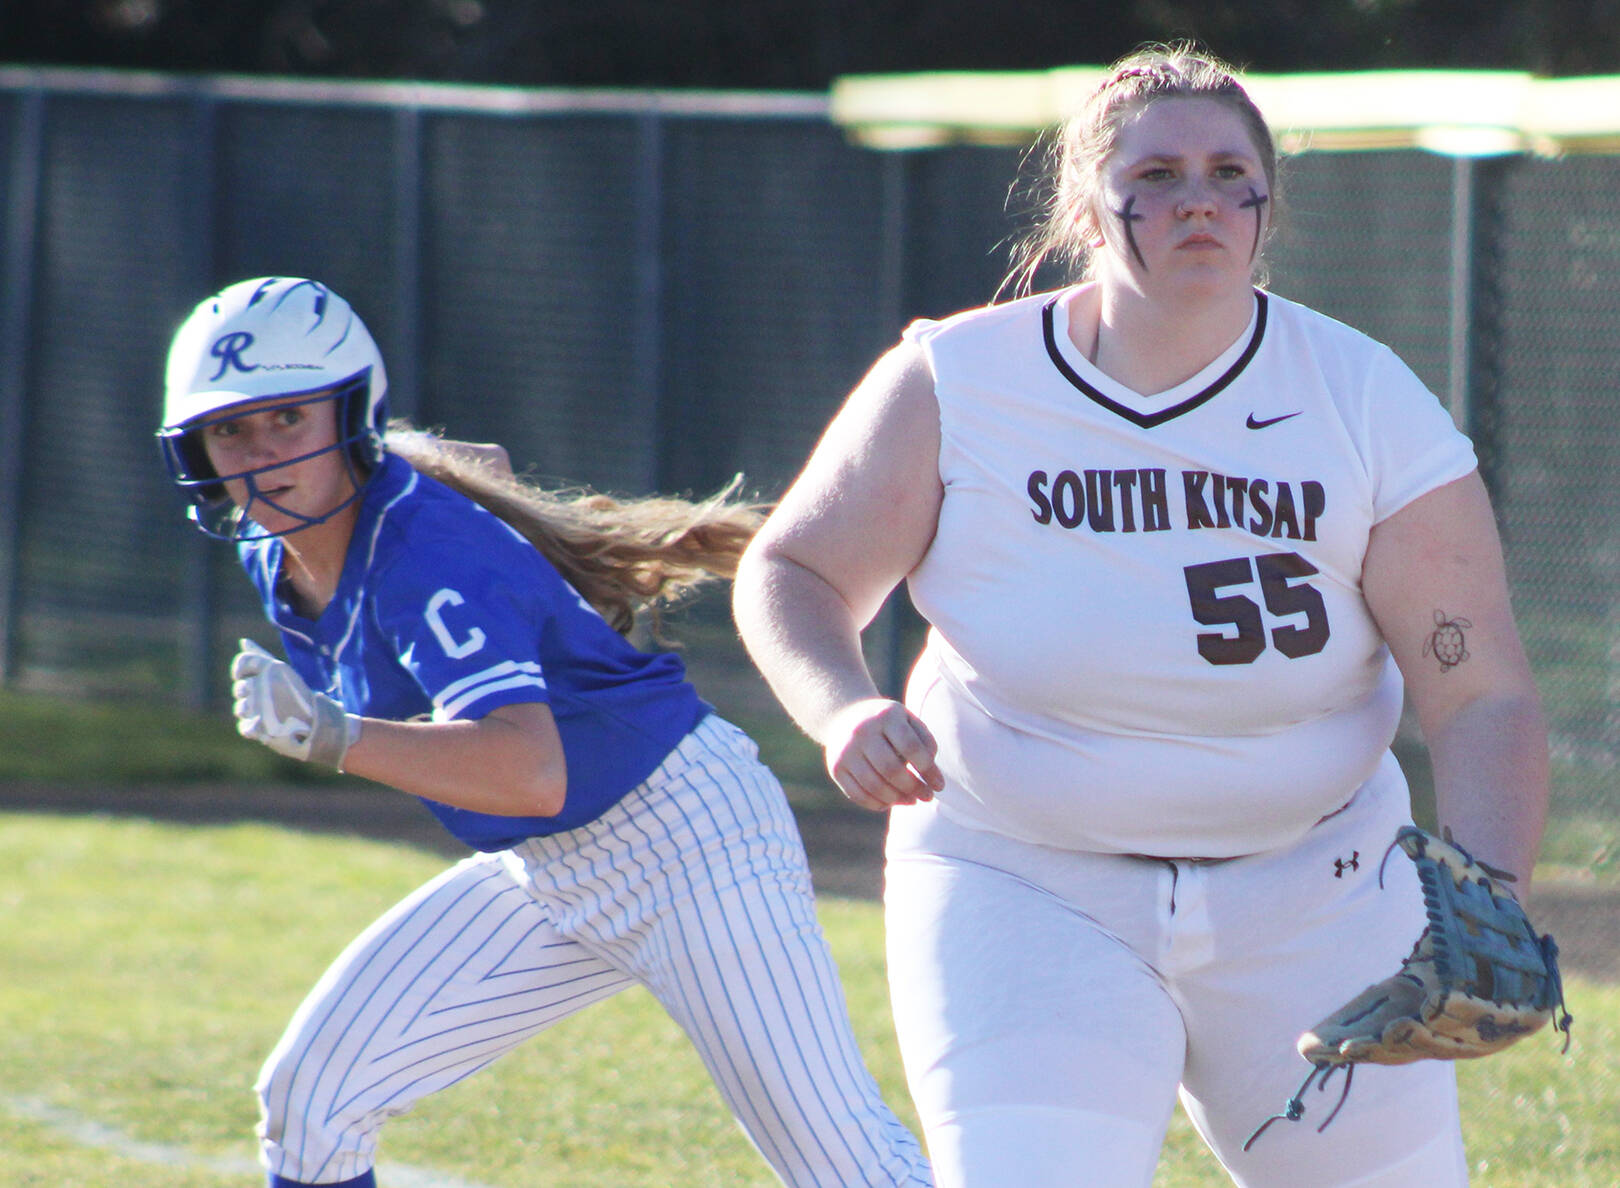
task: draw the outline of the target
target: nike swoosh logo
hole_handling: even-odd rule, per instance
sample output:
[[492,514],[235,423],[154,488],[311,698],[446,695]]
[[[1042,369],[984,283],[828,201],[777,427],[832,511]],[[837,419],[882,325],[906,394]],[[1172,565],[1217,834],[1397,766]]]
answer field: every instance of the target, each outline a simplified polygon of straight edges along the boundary
[[1303,410],[1298,411],[1258,421],[1252,411],[1248,416],[1246,422],[1246,428],[1253,430],[1261,429],[1299,415]]

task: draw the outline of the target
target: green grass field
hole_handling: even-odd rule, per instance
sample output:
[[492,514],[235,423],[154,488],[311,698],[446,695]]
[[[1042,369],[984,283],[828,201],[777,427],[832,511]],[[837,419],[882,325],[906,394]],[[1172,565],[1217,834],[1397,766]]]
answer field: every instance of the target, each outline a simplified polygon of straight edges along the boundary
[[[441,858],[402,846],[255,826],[175,826],[130,819],[7,815],[0,822],[0,1185],[204,1188],[256,1182],[251,1085],[259,1063],[302,994],[337,950],[384,908],[442,867]],[[382,1181],[393,1188],[512,1188],[537,1184],[624,1188],[775,1183],[724,1112],[690,1049],[649,996],[637,990],[570,1020],[481,1075],[425,1103],[384,1133]],[[1620,1072],[1601,1055],[1613,1049],[1620,1008],[1618,989],[1574,980],[1569,987],[1578,1040],[1567,1058],[1543,1035],[1502,1056],[1460,1068],[1475,1185],[1487,1188],[1610,1188],[1620,1182]],[[912,1121],[899,1072],[882,969],[881,920],[874,904],[829,898],[820,904],[864,1050],[890,1101]],[[1178,1115],[1156,1185],[1184,1188],[1227,1183]]]

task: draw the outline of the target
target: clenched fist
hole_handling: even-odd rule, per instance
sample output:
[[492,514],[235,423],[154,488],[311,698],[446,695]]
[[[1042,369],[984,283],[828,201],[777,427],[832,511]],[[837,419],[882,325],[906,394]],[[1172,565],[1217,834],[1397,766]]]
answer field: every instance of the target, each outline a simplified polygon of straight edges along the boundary
[[231,666],[234,712],[239,733],[289,757],[340,769],[349,746],[360,736],[360,718],[346,713],[340,704],[327,695],[313,691],[292,666],[276,658],[252,641],[243,639]]

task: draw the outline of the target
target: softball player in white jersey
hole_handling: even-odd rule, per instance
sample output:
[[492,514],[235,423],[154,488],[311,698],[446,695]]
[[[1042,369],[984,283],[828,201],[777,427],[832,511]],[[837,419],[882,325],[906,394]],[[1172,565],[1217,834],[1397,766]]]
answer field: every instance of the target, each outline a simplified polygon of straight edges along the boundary
[[[1501,867],[1528,877],[1546,800],[1545,728],[1511,614],[1495,528],[1469,445],[1437,402],[1388,350],[1346,326],[1252,287],[1276,172],[1269,132],[1229,69],[1189,47],[1149,50],[1118,65],[1063,137],[1048,249],[1092,259],[1089,283],[913,326],[857,390],[745,557],[734,592],[739,623],[754,655],[795,718],[825,746],[832,775],[857,804],[892,807],[886,889],[891,990],[907,1073],[940,1185],[1125,1188],[1150,1184],[1176,1095],[1235,1182],[1255,1188],[1466,1184],[1453,1070],[1442,1062],[1366,1070],[1329,1128],[1281,1127],[1247,1151],[1244,1142],[1301,1082],[1297,1035],[1405,957],[1425,918],[1410,867],[1379,862],[1410,810],[1405,782],[1390,752],[1405,685],[1431,747],[1441,822]],[[931,628],[902,705],[879,697],[859,653],[858,631],[902,578]],[[1466,651],[1425,649],[1441,623],[1466,635]]]
[[[284,663],[248,642],[232,664],[239,730],[289,756],[330,764],[418,795],[453,834],[478,852],[395,907],[347,948],[302,1004],[259,1077],[262,1149],[272,1185],[371,1185],[379,1127],[427,1094],[458,1081],[564,1017],[634,984],[645,985],[686,1031],[734,1115],[784,1184],[826,1187],[930,1184],[919,1146],[883,1103],[854,1043],[836,971],[818,925],[804,852],[782,790],[746,737],[699,700],[675,655],[637,651],[620,633],[639,606],[729,570],[758,520],[752,508],[727,501],[566,502],[470,462],[423,434],[385,436],[383,360],[343,299],[307,279],[263,278],[234,285],[199,305],[171,346],[162,444],[199,524],[233,541],[288,654]],[[502,508],[507,523],[427,470]]]

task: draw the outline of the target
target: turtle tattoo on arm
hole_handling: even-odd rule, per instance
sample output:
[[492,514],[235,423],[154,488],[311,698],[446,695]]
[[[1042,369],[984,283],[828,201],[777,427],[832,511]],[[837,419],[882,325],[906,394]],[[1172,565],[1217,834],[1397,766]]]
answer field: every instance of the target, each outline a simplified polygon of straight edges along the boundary
[[1460,616],[1447,616],[1440,608],[1433,611],[1435,627],[1424,644],[1423,656],[1434,655],[1442,672],[1447,672],[1469,658],[1464,630],[1473,626],[1472,621]]

